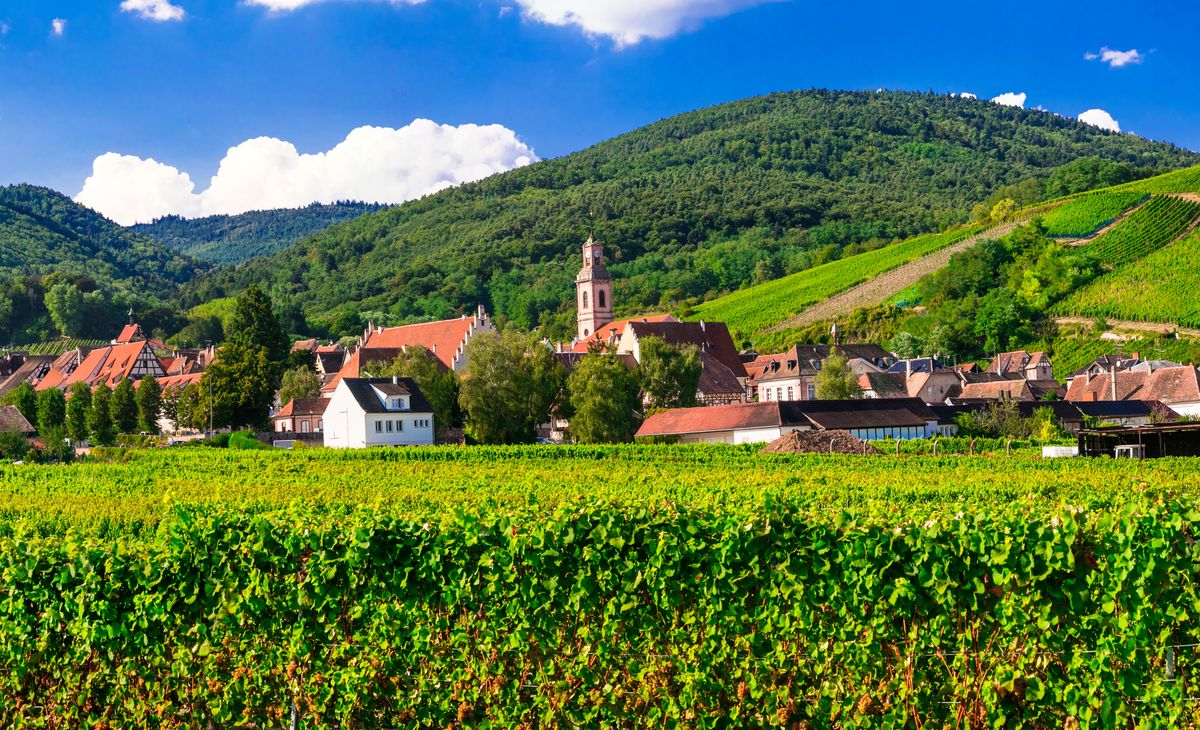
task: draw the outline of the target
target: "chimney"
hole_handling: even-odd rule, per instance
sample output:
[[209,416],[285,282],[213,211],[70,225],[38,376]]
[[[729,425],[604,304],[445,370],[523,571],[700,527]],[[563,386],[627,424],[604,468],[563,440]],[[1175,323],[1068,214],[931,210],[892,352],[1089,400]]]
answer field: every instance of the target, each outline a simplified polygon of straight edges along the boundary
[[1117,401],[1117,373],[1115,363],[1114,363],[1111,369],[1111,375],[1110,379],[1111,385],[1111,398],[1113,402]]
[[912,362],[910,358],[905,361],[905,365],[906,379],[911,378],[912,372]]
[[392,376],[392,383],[395,385],[399,385],[399,377],[397,376]]

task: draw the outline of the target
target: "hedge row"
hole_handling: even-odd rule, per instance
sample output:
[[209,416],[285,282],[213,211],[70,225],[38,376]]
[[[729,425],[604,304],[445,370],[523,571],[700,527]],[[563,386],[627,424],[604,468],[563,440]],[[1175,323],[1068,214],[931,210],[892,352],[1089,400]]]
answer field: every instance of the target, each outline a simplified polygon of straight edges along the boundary
[[501,513],[462,511],[416,520],[363,511],[309,513],[300,508],[254,515],[234,510],[176,510],[152,541],[135,546],[11,537],[0,540],[0,727],[287,727],[295,710],[298,727],[525,726],[967,726],[1176,725],[1191,720],[1200,671],[1192,645],[1200,641],[1195,508],[1178,503],[1138,505],[1115,515],[1065,509],[1051,515],[1012,509],[911,522],[812,512],[770,500],[752,509],[718,511],[633,507],[599,502]]

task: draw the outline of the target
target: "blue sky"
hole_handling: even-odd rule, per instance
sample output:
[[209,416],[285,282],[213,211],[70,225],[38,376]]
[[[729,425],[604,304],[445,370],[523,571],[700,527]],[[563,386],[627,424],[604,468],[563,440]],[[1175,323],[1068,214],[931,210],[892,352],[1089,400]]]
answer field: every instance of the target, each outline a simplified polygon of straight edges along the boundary
[[[1027,94],[1025,104],[1072,116],[1093,108],[1106,110],[1126,130],[1200,150],[1199,9],[1181,3],[1007,3],[1003,8],[977,3],[837,3],[743,0],[394,0],[123,0],[57,0],[0,0],[0,182],[35,182],[77,195],[99,157],[111,152],[86,199],[115,218],[146,217],[150,212],[217,213],[247,198],[260,206],[343,193],[406,197],[535,159],[561,155],[677,112],[771,91],[813,87],[971,92],[985,99],[1007,92]],[[229,149],[260,136],[279,141],[244,146],[207,199],[203,194]],[[330,150],[365,125],[389,131],[361,135],[330,158],[297,157]],[[255,190],[281,190],[279,199],[257,200]],[[438,125],[410,129],[414,119],[430,119]]]

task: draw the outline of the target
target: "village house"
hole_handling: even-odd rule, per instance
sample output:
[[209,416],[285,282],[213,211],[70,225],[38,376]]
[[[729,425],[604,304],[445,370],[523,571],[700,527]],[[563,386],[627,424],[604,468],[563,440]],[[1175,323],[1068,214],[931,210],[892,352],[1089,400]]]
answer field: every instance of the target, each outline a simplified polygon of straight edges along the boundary
[[1200,416],[1200,373],[1194,365],[1180,365],[1154,369],[1134,367],[1124,371],[1094,375],[1087,373],[1073,379],[1066,395],[1067,400],[1074,402],[1088,402],[1138,400],[1159,401],[1181,416],[1190,417]]
[[436,358],[443,369],[461,373],[467,365],[466,348],[473,337],[480,333],[497,331],[485,308],[480,305],[474,314],[453,319],[386,328],[369,324],[357,347],[345,355],[341,369],[322,386],[322,394],[330,398],[343,378],[369,377],[372,365],[391,363],[408,347],[417,346],[425,348]]
[[327,398],[320,397],[308,399],[294,399],[289,401],[272,417],[275,433],[283,433],[314,434],[323,432],[323,422],[324,414],[330,402]]
[[850,370],[860,376],[867,373],[882,373],[898,361],[893,354],[874,344],[821,345],[798,344],[782,354],[758,356],[749,366],[748,397],[762,401],[774,400],[778,401],[811,400],[816,399],[816,375],[834,348],[847,359]]
[[939,432],[938,416],[924,403],[916,398],[874,400],[850,400],[766,401],[721,406],[668,410],[651,415],[637,432],[638,437],[663,437],[675,439],[680,443],[719,443],[734,444],[770,442],[791,431],[824,430],[844,430],[863,440],[903,439],[926,438]]
[[1018,351],[1001,353],[995,356],[987,369],[987,372],[1008,376],[1018,376],[1022,379],[1031,381],[1044,380],[1054,380],[1052,363],[1044,352],[1029,352],[1022,350]]
[[323,415],[324,445],[331,448],[363,448],[377,446],[401,446],[430,445],[434,444],[435,430],[433,411],[425,397],[411,378],[348,378],[342,377],[330,398]]

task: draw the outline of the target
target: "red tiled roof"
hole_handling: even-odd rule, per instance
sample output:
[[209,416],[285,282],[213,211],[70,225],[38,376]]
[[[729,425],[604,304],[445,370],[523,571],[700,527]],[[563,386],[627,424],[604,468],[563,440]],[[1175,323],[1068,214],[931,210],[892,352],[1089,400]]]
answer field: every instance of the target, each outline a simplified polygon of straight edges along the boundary
[[113,342],[116,344],[127,344],[139,341],[144,341],[146,338],[139,324],[132,323],[124,326],[117,338]]
[[988,399],[997,400],[1005,398],[1015,400],[1034,400],[1033,394],[1025,380],[998,380],[996,381],[967,383],[962,386],[960,397],[964,399]]
[[867,372],[860,375],[858,379],[858,386],[864,390],[873,390],[878,398],[901,397],[908,397],[907,383],[903,374],[897,373]]
[[54,388],[66,389],[77,382],[84,382],[93,387],[103,382],[112,387],[122,379],[129,378],[141,354],[151,346],[145,340],[97,348],[89,352],[71,374],[65,374],[60,370],[52,370],[36,387],[39,391]]
[[283,406],[280,411],[275,414],[274,419],[289,418],[295,416],[318,416],[323,415],[329,404],[330,400],[325,398],[314,398],[312,399],[293,399]]
[[165,377],[157,378],[159,385],[164,391],[169,390],[181,390],[194,383],[198,382],[203,376],[204,372],[195,372],[191,373],[178,375],[169,375]]
[[744,388],[735,373],[726,365],[708,352],[703,352],[701,356],[702,364],[701,376],[697,388],[698,392],[705,395],[735,395],[740,396],[744,395]]
[[[1200,373],[1194,365],[1160,368],[1152,372],[1142,371],[1120,371],[1116,372],[1117,400],[1156,400],[1168,405],[1191,402],[1200,402]],[[1079,376],[1074,378],[1067,393],[1067,400],[1087,402],[1112,400],[1111,373],[1104,373],[1090,378]]]
[[644,422],[637,433],[638,437],[676,435],[692,433],[719,432],[742,429],[779,427],[782,423],[778,401],[744,403],[716,406],[674,409],[653,414]]
[[398,349],[409,346],[423,346],[438,358],[446,368],[453,368],[454,360],[473,328],[478,323],[474,317],[466,316],[456,319],[387,328],[372,332],[363,343],[362,349]]
[[668,314],[648,315],[644,317],[614,321],[599,328],[595,333],[581,340],[577,340],[572,346],[571,351],[578,353],[587,353],[592,342],[603,344],[615,339],[619,339],[624,333],[626,326],[632,322],[648,322],[652,323],[673,322],[680,321],[673,316]]

